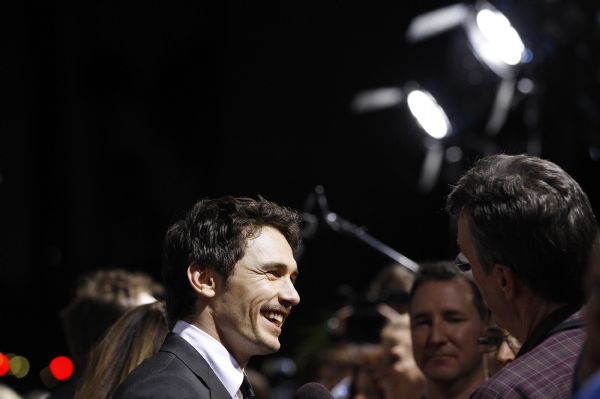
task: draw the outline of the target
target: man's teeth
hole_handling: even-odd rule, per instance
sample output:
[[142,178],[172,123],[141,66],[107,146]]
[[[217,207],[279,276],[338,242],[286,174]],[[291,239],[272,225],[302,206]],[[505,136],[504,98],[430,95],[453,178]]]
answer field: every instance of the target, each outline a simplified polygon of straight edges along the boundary
[[271,312],[265,314],[265,317],[271,321],[279,325],[281,325],[283,322],[283,315],[276,313]]

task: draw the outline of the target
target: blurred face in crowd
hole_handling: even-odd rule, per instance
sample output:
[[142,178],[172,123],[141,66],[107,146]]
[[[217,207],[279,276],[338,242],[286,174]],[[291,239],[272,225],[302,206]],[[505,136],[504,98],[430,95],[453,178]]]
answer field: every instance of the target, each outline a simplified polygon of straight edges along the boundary
[[391,325],[391,323],[384,328],[381,334],[381,342],[383,350],[383,361],[385,366],[391,369],[399,371],[407,367],[407,362],[414,363],[414,359],[412,353],[412,348],[410,326],[410,321],[408,315],[402,315],[397,318],[402,320]]
[[421,398],[424,387],[424,377],[417,365],[416,365],[412,351],[412,343],[410,325],[410,319],[408,314],[399,315],[393,322],[388,323],[381,333],[381,343],[383,351],[381,370],[379,377],[379,383],[386,399],[397,398],[398,392],[402,392],[402,399]]
[[479,373],[483,374],[483,356],[479,349],[478,338],[486,332],[486,323],[482,320],[473,303],[473,293],[470,284],[462,278],[456,278],[448,281],[428,281],[419,286],[411,302],[410,310],[413,351],[416,362],[427,379],[436,382],[446,383],[470,378]]
[[351,399],[383,399],[383,394],[382,389],[378,377],[380,372],[380,368],[382,355],[382,349],[380,345],[372,344],[363,344],[359,346],[359,352],[356,359],[359,362],[356,366],[354,374],[353,389],[355,392]]
[[509,334],[506,330],[494,325],[494,326],[489,327],[486,333],[486,337],[489,344],[482,345],[482,350],[485,354],[488,376],[492,376],[515,359],[522,344],[513,336]]

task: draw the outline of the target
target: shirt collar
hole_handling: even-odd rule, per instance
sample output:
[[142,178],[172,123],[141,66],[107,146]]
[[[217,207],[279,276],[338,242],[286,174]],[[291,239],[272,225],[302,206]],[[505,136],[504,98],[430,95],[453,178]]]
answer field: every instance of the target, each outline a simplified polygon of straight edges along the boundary
[[178,320],[175,325],[172,331],[175,334],[180,336],[196,349],[200,355],[204,358],[215,373],[226,389],[230,394],[232,398],[237,398],[237,393],[242,383],[244,375],[243,370],[236,361],[222,344],[214,338],[199,328],[182,320]]
[[566,305],[554,311],[544,318],[533,330],[531,334],[527,337],[517,355],[517,358],[522,356],[540,344],[551,335],[555,333],[566,329],[579,328],[583,325],[578,314],[576,322],[572,323],[566,323],[564,320],[571,319],[578,310],[579,306],[575,305]]

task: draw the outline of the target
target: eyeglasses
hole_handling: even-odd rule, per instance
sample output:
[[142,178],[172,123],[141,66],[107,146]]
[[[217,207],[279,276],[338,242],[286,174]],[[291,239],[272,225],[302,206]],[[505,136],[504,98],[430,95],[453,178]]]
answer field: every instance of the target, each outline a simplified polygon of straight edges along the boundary
[[498,351],[503,342],[506,342],[511,352],[515,355],[520,351],[521,345],[516,338],[509,334],[505,334],[501,329],[494,327],[489,327],[484,336],[478,338],[478,343],[481,347],[482,351],[488,353]]
[[467,272],[471,270],[471,267],[469,261],[466,257],[462,252],[459,252],[455,259],[456,266],[463,272]]

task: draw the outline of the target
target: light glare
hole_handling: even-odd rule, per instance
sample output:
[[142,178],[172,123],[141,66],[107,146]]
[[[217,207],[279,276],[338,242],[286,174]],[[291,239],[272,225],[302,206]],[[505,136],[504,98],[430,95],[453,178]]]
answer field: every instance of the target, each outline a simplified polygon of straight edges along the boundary
[[445,153],[446,159],[448,162],[455,163],[459,162],[462,158],[463,157],[463,153],[461,148],[457,146],[452,146],[448,148],[447,148]]
[[50,371],[52,375],[56,380],[61,381],[66,380],[70,378],[74,370],[74,366],[72,361],[68,357],[64,356],[57,356],[50,362],[49,367]]
[[25,357],[21,356],[15,356],[10,359],[10,372],[17,378],[21,378],[26,377],[30,370],[30,363]]
[[517,88],[520,92],[524,94],[528,94],[532,92],[533,91],[535,86],[533,81],[531,79],[525,78],[521,78],[517,83]]
[[442,108],[429,93],[419,90],[413,90],[408,94],[407,99],[408,106],[412,114],[423,129],[433,138],[440,139],[444,137],[448,134],[450,126],[447,118]]
[[505,63],[509,65],[515,65],[521,62],[525,48],[523,43],[517,32],[511,25],[508,19],[501,12],[485,9],[478,12],[476,17],[477,25],[482,34],[488,43],[492,48],[494,53]]
[[44,367],[40,372],[40,378],[43,383],[48,389],[52,389],[53,388],[57,385],[59,381],[55,379],[50,371],[49,367]]
[[385,88],[380,88],[364,91],[357,94],[353,100],[352,105],[353,112],[361,113],[379,110],[395,106],[401,102],[404,97],[403,93],[400,89],[392,87]]
[[0,353],[0,377],[3,376],[9,372],[10,368],[10,358],[6,355],[2,353]]

